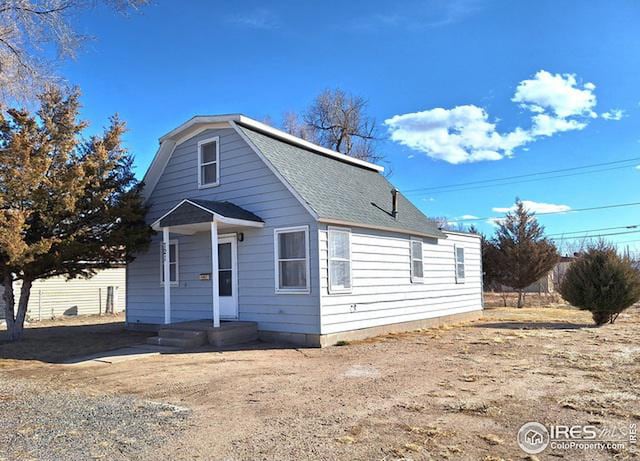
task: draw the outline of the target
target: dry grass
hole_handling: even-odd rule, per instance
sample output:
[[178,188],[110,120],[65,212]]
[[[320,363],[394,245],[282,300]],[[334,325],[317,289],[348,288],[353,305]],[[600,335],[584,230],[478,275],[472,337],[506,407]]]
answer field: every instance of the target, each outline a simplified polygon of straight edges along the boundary
[[7,343],[4,332],[0,332],[0,368],[14,365],[15,361],[29,360],[56,363],[63,362],[73,357],[92,354],[137,344],[143,343],[151,333],[132,332],[125,330],[122,314],[114,316],[83,316],[45,321],[29,324],[25,331],[25,335],[22,341],[14,343]]
[[[621,427],[640,420],[640,395],[636,390],[640,371],[640,309],[630,309],[613,325],[594,328],[589,313],[563,306],[550,308],[487,308],[481,321],[450,327],[427,329],[352,342],[346,347],[298,350],[250,344],[237,350],[163,355],[107,365],[76,367],[34,364],[24,369],[16,360],[11,368],[0,369],[0,378],[56,381],[50,385],[96,389],[140,396],[152,400],[172,403],[192,409],[189,437],[174,441],[170,439],[155,451],[137,459],[258,459],[349,459],[538,460],[519,451],[514,436],[525,421],[539,421],[548,424],[590,424],[595,420],[600,427]],[[628,452],[546,450],[539,458],[602,461],[613,459],[634,459]]]
[[445,405],[445,407],[448,411],[464,413],[468,414],[485,415],[489,414],[492,410],[492,406],[486,402],[482,401],[462,400]]
[[[527,293],[525,297],[525,307],[557,307],[567,304],[558,293],[552,293],[548,294],[542,293]],[[484,297],[485,307],[515,307],[517,303],[518,294],[514,292],[499,293],[497,292],[485,292]]]

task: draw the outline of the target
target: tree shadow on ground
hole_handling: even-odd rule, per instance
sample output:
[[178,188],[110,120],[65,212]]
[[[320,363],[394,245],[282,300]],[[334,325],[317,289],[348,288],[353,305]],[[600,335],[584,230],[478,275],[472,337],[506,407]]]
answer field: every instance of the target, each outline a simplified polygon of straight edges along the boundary
[[125,328],[124,322],[75,325],[33,326],[25,329],[23,340],[16,342],[7,342],[7,331],[0,331],[0,368],[11,367],[13,363],[4,361],[34,361],[55,364],[75,364],[87,362],[96,363],[114,363],[138,357],[161,354],[166,355],[204,353],[230,351],[280,349],[297,347],[285,344],[274,344],[256,341],[250,343],[221,347],[216,347],[207,345],[195,348],[185,349],[147,345],[146,339],[158,333],[151,331],[132,331]]
[[547,322],[525,321],[501,321],[499,322],[490,322],[477,324],[473,326],[477,328],[495,329],[518,330],[577,330],[587,328],[593,328],[594,324],[580,323],[575,323],[564,321],[551,321]]

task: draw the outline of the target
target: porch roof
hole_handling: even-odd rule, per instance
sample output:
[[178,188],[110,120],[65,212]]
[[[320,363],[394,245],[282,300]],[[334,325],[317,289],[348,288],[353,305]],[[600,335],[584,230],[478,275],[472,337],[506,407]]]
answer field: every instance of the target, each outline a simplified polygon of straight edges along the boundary
[[263,220],[256,215],[230,202],[196,199],[185,199],[153,223],[152,227],[155,231],[165,227],[187,226],[215,221],[232,226],[245,227],[260,227],[264,226]]

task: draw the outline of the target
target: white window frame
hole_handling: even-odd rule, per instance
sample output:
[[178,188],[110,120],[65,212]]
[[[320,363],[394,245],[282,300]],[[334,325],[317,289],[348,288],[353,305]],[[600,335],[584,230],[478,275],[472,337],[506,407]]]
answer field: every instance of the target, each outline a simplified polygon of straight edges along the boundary
[[[412,237],[410,240],[410,265],[411,283],[424,283],[424,246],[423,248],[424,243],[422,239]],[[419,260],[422,265],[422,271],[423,275],[422,277],[418,277],[414,275],[414,271],[413,264],[414,260]],[[420,242],[420,257],[416,258],[413,253],[413,246],[414,242]]]
[[[176,260],[172,264],[170,260],[170,265],[175,263],[176,271],[176,281],[170,281],[170,286],[179,286],[179,243],[177,239],[170,239],[169,242],[169,246],[174,245],[175,247],[175,252]],[[163,275],[164,277],[163,245],[164,242],[160,241],[160,285],[164,287]],[[170,251],[168,256],[170,258]]]
[[[309,226],[294,226],[296,227],[274,228],[274,263],[275,285],[275,294],[310,294],[310,252],[309,245],[310,241],[309,236]],[[305,236],[305,262],[306,286],[302,288],[280,288],[280,281],[279,262],[283,260],[279,258],[279,247],[278,236],[282,233],[287,233],[300,232],[304,230]],[[299,258],[294,259],[299,261]]]
[[[351,293],[353,288],[352,251],[352,233],[350,228],[334,227],[328,227],[327,234],[327,264],[329,287],[329,294],[342,293]],[[350,287],[346,288],[342,287],[334,287],[332,278],[331,265],[332,260],[345,262],[349,262],[349,282]],[[331,237],[331,233],[343,233],[348,235],[348,259],[342,258],[332,258],[330,253]]]
[[[197,160],[198,168],[197,177],[198,175],[198,186],[200,189],[214,187],[218,186],[220,183],[220,147],[219,136],[209,138],[205,139],[198,142],[197,154],[198,158]],[[216,182],[212,183],[203,184],[202,171],[202,167],[213,164],[215,163],[216,167]],[[202,146],[209,144],[215,142],[216,148],[216,160],[214,161],[203,163],[202,158]]]
[[[466,273],[466,260],[465,247],[458,245],[454,245],[454,266],[456,282],[457,284],[461,284],[465,283]],[[464,270],[465,276],[459,278],[458,271],[458,266],[461,264]],[[458,262],[458,249],[462,249],[462,262]]]

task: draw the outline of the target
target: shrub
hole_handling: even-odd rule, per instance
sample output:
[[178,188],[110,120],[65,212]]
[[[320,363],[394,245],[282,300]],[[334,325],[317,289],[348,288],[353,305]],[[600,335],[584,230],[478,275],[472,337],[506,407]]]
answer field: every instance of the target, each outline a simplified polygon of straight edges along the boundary
[[613,246],[601,242],[589,248],[569,267],[559,288],[560,293],[567,302],[581,309],[591,311],[594,322],[598,325],[602,325],[606,323],[613,323],[621,312],[640,300],[640,274],[628,257],[620,257]]

